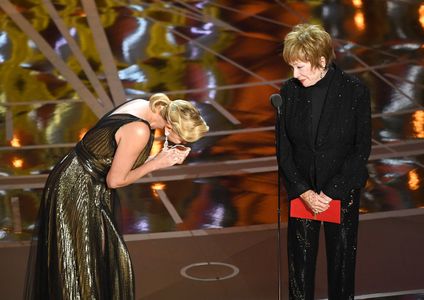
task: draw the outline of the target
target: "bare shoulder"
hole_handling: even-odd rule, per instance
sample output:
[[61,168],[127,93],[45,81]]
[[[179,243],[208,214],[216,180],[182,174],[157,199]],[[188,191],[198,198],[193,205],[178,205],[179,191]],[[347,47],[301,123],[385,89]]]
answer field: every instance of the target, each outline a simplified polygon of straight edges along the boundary
[[125,139],[134,142],[138,141],[142,142],[146,142],[149,138],[151,133],[150,127],[145,122],[141,121],[135,121],[128,123],[120,127],[116,133],[116,139],[119,140]]

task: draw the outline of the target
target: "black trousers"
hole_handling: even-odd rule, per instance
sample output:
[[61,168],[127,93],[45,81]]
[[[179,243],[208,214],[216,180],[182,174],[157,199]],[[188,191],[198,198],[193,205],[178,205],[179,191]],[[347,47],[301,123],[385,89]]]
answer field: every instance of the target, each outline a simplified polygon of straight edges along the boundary
[[[356,256],[360,190],[355,188],[350,194],[348,199],[342,200],[341,219],[341,224],[324,222],[325,242],[326,246],[328,289],[328,300],[343,300],[354,299],[354,289]],[[289,298],[294,300],[313,300],[314,298],[316,261],[319,243],[320,221],[300,219],[298,218],[289,218],[288,225],[288,240],[287,244],[288,250],[289,284]]]

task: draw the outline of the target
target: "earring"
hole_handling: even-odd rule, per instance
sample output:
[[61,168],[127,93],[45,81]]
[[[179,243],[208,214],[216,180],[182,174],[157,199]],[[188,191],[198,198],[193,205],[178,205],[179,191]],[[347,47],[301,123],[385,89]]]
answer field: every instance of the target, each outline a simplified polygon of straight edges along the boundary
[[323,69],[322,70],[320,74],[320,79],[322,79],[325,75],[327,71],[327,67],[325,66],[321,68]]
[[322,79],[325,75],[327,71],[327,69],[325,68],[323,68],[320,74],[320,79]]
[[168,148],[168,141],[169,131],[165,129],[165,141],[163,146],[165,149]]

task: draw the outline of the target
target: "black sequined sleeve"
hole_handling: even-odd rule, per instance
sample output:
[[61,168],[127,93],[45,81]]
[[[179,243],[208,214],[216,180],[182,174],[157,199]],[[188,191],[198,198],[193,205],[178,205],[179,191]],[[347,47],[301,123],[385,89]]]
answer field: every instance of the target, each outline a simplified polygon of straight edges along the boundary
[[281,87],[280,94],[282,98],[282,118],[280,126],[280,171],[282,176],[283,182],[287,191],[289,200],[297,197],[304,192],[312,188],[309,184],[303,177],[300,173],[294,161],[293,156],[293,147],[291,142],[287,134],[287,118],[290,118],[290,114],[289,107],[288,103],[290,100],[287,95],[286,88],[287,90],[287,82]]
[[350,191],[364,186],[368,177],[367,164],[371,149],[371,119],[370,96],[368,88],[359,82],[357,82],[354,89],[355,93],[352,110],[355,112],[355,139],[353,147],[345,159],[337,175],[330,179],[323,190],[323,192],[333,199],[346,199]]

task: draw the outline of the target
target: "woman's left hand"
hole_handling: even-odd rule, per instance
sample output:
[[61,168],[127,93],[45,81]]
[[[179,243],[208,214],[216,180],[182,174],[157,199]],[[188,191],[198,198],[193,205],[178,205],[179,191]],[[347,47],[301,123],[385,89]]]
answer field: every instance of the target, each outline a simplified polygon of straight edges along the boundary
[[179,147],[174,147],[176,148],[173,148],[175,155],[177,163],[178,164],[182,164],[190,152],[192,148],[186,147],[180,149]]
[[319,195],[327,201],[327,203],[330,203],[333,199],[328,196],[323,192],[321,191]]
[[330,204],[330,203],[333,199],[329,197],[321,191],[318,195],[319,196],[317,200],[318,201],[323,204],[326,205],[326,209],[321,211],[319,210],[315,211],[320,213],[328,209]]
[[167,148],[164,148],[162,151],[169,154],[174,165],[175,164],[182,164],[190,152],[191,150],[192,149],[183,145],[178,144]]

